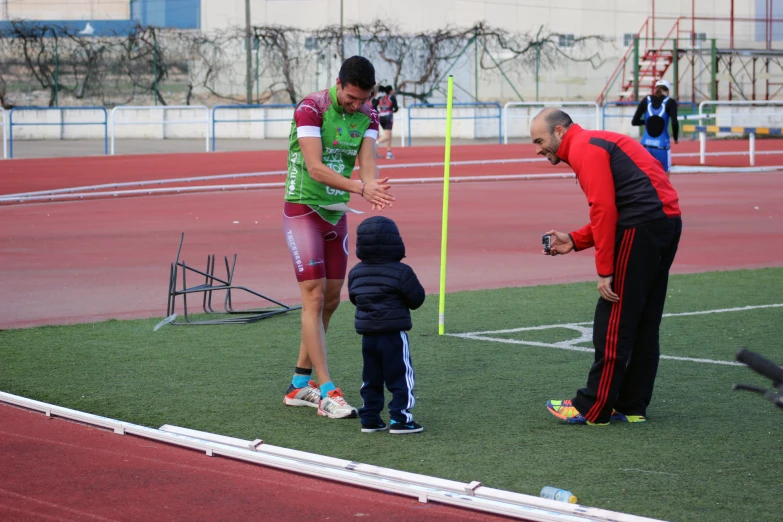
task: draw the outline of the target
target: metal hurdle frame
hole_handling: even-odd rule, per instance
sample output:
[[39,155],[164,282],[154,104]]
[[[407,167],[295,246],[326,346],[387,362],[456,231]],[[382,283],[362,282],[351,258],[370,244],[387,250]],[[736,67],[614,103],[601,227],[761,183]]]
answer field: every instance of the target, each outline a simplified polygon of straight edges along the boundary
[[[721,132],[737,134],[749,134],[749,145],[750,165],[755,166],[755,138],[756,134],[774,135],[781,135],[781,128],[733,126],[703,125],[695,126],[687,125],[683,127],[684,132],[689,131],[699,132],[700,148],[700,164],[705,164],[706,160],[706,136],[707,132]],[[736,100],[732,101],[706,100],[699,103],[698,117],[699,121],[708,118],[715,117],[714,115],[706,114],[704,108],[711,105],[716,107],[723,106],[779,106],[783,105],[783,100]]]
[[[209,110],[207,106],[191,105],[181,106],[178,105],[174,106],[118,106],[113,108],[111,112],[111,155],[115,155],[115,143],[116,125],[162,125],[162,139],[166,139],[165,135],[166,125],[177,124],[203,124],[205,135],[205,151],[210,152],[209,144],[210,134],[209,130],[210,116]],[[150,111],[157,110],[162,110],[162,119],[150,121],[116,122],[116,116],[119,111],[144,110]],[[204,110],[204,119],[166,120],[166,110]]]
[[8,114],[6,110],[2,107],[0,107],[0,115],[2,115],[2,133],[3,155],[3,159],[8,159],[8,145],[7,141],[8,135],[7,126]]
[[509,115],[509,109],[516,107],[523,107],[527,109],[538,107],[542,109],[550,107],[562,108],[565,109],[569,107],[588,108],[594,108],[595,112],[595,125],[594,129],[599,130],[603,128],[601,120],[601,109],[596,102],[583,102],[552,101],[548,102],[509,102],[505,104],[502,111],[503,129],[503,143],[508,144],[509,131],[508,127],[510,119],[525,119],[532,120],[533,116],[515,117]]
[[[452,120],[467,119],[473,120],[488,119],[498,119],[498,143],[503,144],[503,136],[502,125],[503,109],[498,102],[465,102],[463,103],[453,103],[452,107],[456,109],[463,108],[473,109],[486,108],[497,108],[498,112],[498,116],[476,116],[475,113],[471,116],[452,116]],[[446,121],[446,115],[434,117],[411,117],[411,109],[420,108],[432,108],[447,109],[447,103],[414,103],[407,107],[408,147],[412,146],[412,137],[411,122],[414,120],[439,120]]]
[[289,108],[293,110],[298,106],[295,104],[248,104],[244,105],[217,105],[212,108],[211,114],[212,136],[212,152],[216,151],[216,123],[246,123],[259,122],[263,123],[270,122],[292,122],[292,116],[288,116],[284,118],[271,118],[267,117],[261,118],[237,119],[216,119],[216,111],[220,110],[235,109],[239,110],[254,109],[264,109],[266,114],[268,109],[280,109]]
[[[175,261],[171,264],[166,316],[170,317],[175,313],[177,297],[182,296],[184,321],[173,320],[172,325],[206,325],[229,324],[246,324],[291,311],[301,309],[301,305],[291,307],[246,287],[232,284],[238,255],[234,255],[233,261],[230,265],[228,257],[224,257],[227,277],[223,279],[215,275],[215,256],[209,254],[205,272],[189,266],[184,262],[180,260],[181,251],[184,240],[184,231],[181,236]],[[232,304],[232,290],[246,292],[278,306],[278,308],[236,310]],[[197,293],[203,293],[201,307],[204,314],[226,314],[229,316],[218,319],[191,320],[188,311],[187,295]],[[226,292],[222,310],[215,310],[212,303],[212,293],[220,291]],[[191,287],[187,287],[187,275],[188,271],[204,278],[204,283]],[[180,268],[182,275],[182,288],[177,290]]]
[[[104,125],[104,155],[108,155],[108,112],[105,107],[99,106],[64,106],[54,107],[32,106],[19,106],[11,109],[8,113],[9,143],[8,158],[13,158],[13,126],[47,126],[88,125]],[[34,111],[53,111],[60,110],[60,122],[51,123],[47,122],[21,122],[14,124],[13,117],[15,112]],[[66,122],[62,121],[63,115],[63,111],[86,111],[88,110],[99,111],[103,112],[104,120],[99,122]]]

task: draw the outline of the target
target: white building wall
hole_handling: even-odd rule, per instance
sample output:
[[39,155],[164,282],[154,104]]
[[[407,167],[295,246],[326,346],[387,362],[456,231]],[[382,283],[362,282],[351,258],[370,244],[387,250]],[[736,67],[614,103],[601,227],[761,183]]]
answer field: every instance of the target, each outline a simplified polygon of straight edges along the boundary
[[[587,0],[342,0],[344,25],[367,23],[379,19],[411,32],[439,28],[449,25],[468,27],[481,20],[491,25],[513,31],[535,33],[542,24],[554,31],[579,34],[601,34],[622,38],[623,33],[636,32],[647,17],[651,15],[654,2],[656,17],[691,17],[691,0]],[[329,25],[340,25],[340,0],[251,0],[251,21],[257,25],[285,25],[308,29]],[[206,30],[244,24],[244,0],[202,0],[202,28]],[[731,0],[695,0],[695,17],[729,17]],[[754,2],[734,2],[735,16],[739,18],[756,16]],[[655,31],[663,37],[674,21],[659,20]],[[696,22],[705,25],[698,31],[711,30],[710,22]]]
[[[535,35],[543,25],[545,31],[573,34],[577,36],[598,35],[608,39],[605,44],[594,44],[591,48],[600,53],[603,63],[595,70],[590,64],[570,62],[555,70],[542,69],[539,75],[538,100],[595,100],[626,49],[623,34],[635,34],[651,14],[654,3],[656,16],[655,35],[662,38],[668,34],[680,16],[679,37],[687,39],[692,29],[692,17],[705,18],[724,17],[725,21],[695,20],[696,32],[719,39],[719,46],[728,46],[730,29],[729,19],[731,0],[636,0],[632,2],[625,0],[251,0],[251,20],[254,25],[281,25],[309,29],[340,24],[340,7],[343,3],[343,25],[364,24],[379,19],[403,31],[415,32],[446,27],[469,27],[480,21],[509,31]],[[228,26],[242,26],[245,20],[244,0],[202,0],[203,30],[223,29]],[[499,73],[483,71],[478,90],[480,99],[504,102],[519,99],[516,92]],[[511,75],[517,91],[527,100],[536,100],[536,85],[534,72],[527,69],[523,75]],[[476,93],[472,60],[467,60],[455,67],[458,82],[466,90]],[[756,25],[749,22],[736,22],[735,27],[735,46],[743,40],[751,47]],[[756,17],[754,2],[734,2],[734,15],[738,18]],[[335,75],[339,64],[334,63],[327,76]],[[645,34],[653,36],[651,24]],[[690,10],[695,2],[695,12]],[[383,76],[382,66],[378,72]]]
[[[475,85],[473,61],[470,57],[464,58],[453,71],[463,92],[458,95],[467,98],[466,91],[482,99],[502,102],[518,100],[520,95],[526,100],[568,100],[591,101],[597,98],[626,49],[623,35],[636,33],[655,8],[655,35],[665,37],[680,16],[680,35],[687,45],[693,22],[690,18],[725,18],[720,21],[695,20],[696,32],[718,39],[718,47],[728,47],[731,26],[728,20],[732,0],[385,0],[250,0],[252,24],[290,26],[305,29],[314,29],[328,25],[339,25],[342,4],[344,25],[363,24],[379,19],[408,33],[448,27],[469,27],[480,21],[509,31],[534,35],[543,25],[544,31],[560,32],[577,36],[598,35],[607,39],[604,44],[594,44],[589,48],[598,52],[604,61],[597,69],[586,63],[568,62],[555,69],[541,68],[537,85],[534,71],[529,67],[521,73],[508,72],[512,85],[498,71],[481,71],[479,85]],[[9,18],[48,19],[128,19],[130,14],[130,1],[114,0],[38,0],[31,2],[0,0]],[[245,26],[245,0],[201,0],[202,31],[208,31]],[[299,80],[301,92],[305,93],[331,84],[339,66],[337,59],[327,65],[315,66]],[[735,45],[739,47],[764,47],[758,40],[759,24],[739,20],[734,25]],[[229,95],[240,96],[244,93],[244,53],[237,49],[235,74],[226,74],[221,89]],[[739,2],[734,1],[734,16],[739,19],[766,15],[756,11],[760,1]],[[379,81],[391,82],[381,64],[376,63]],[[612,100],[620,90],[619,81],[608,97]],[[652,36],[652,25],[645,34]]]
[[32,2],[13,0],[0,0],[0,20],[26,19],[31,20],[126,20],[130,18],[130,0],[36,0]]

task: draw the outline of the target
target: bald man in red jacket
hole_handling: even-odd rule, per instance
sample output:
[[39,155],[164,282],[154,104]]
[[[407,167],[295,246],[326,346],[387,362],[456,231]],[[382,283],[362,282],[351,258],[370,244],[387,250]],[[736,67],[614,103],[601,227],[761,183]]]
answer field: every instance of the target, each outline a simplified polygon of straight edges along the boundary
[[545,156],[554,165],[563,161],[571,167],[588,200],[590,223],[570,234],[550,229],[551,247],[546,254],[554,256],[595,247],[595,260],[600,298],[596,307],[593,329],[595,356],[586,385],[570,400],[551,400],[547,402],[548,411],[560,419],[572,424],[608,424],[610,420],[626,422],[645,422],[657,372],[659,357],[659,330],[667,289],[669,271],[675,257],[682,229],[682,222],[677,193],[659,163],[636,141],[627,136],[613,132],[584,130],[561,110],[550,108],[542,111],[533,119],[530,131],[537,154]]

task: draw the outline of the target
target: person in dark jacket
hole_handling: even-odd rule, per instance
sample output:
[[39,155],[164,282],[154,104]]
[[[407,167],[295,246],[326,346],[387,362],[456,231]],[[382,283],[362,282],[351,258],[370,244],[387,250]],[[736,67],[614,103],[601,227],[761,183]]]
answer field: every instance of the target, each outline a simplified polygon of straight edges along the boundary
[[632,119],[632,126],[644,126],[644,132],[640,143],[659,161],[668,176],[671,166],[671,151],[669,130],[669,122],[671,122],[672,132],[671,137],[676,145],[678,141],[679,128],[678,119],[678,105],[675,99],[669,97],[670,83],[665,80],[658,80],[655,85],[654,94],[641,100]]
[[405,257],[405,247],[397,226],[390,218],[375,216],[363,221],[358,228],[356,254],[360,262],[351,269],[348,278],[349,299],[356,306],[355,329],[362,337],[363,368],[361,394],[364,404],[360,409],[361,431],[366,433],[386,430],[387,426],[380,417],[384,402],[384,384],[393,397],[388,405],[391,421],[390,434],[419,433],[424,428],[414,421],[410,410],[415,404],[413,390],[415,379],[407,333],[412,327],[410,310],[419,308],[425,300],[425,292],[412,268],[400,261]]

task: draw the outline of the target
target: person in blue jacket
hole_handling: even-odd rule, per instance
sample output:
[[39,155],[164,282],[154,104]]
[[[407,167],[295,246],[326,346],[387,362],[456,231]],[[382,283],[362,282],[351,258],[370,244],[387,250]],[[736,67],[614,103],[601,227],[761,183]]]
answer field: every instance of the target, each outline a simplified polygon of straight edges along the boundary
[[415,377],[411,359],[408,332],[412,327],[410,310],[419,308],[425,300],[425,291],[411,267],[401,262],[405,255],[405,247],[397,226],[391,219],[381,216],[374,216],[363,221],[357,229],[356,254],[360,261],[348,274],[349,300],[356,306],[355,323],[356,332],[362,335],[362,347],[363,365],[361,395],[364,404],[359,410],[362,432],[368,433],[386,430],[387,426],[380,416],[384,406],[384,384],[392,395],[388,406],[391,423],[389,431],[392,435],[423,432],[423,427],[414,421],[410,411],[416,402],[413,392]]
[[[668,175],[671,166],[671,137],[677,144],[678,140],[679,127],[677,114],[678,108],[677,101],[669,97],[670,83],[665,80],[658,80],[655,85],[654,95],[646,97],[641,101],[632,120],[632,126],[644,126],[644,132],[640,143],[659,161]],[[670,121],[672,129],[672,134],[670,139],[669,130]]]

